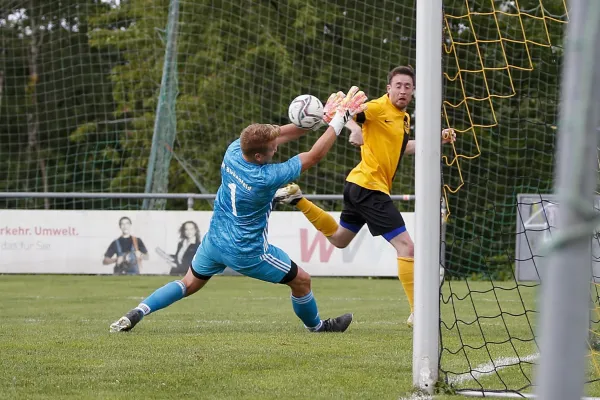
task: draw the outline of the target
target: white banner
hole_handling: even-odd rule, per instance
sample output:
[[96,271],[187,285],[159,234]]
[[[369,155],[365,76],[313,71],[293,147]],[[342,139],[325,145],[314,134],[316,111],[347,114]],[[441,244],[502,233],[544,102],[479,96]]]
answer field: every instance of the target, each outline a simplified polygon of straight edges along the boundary
[[[313,276],[392,276],[397,277],[397,258],[395,249],[382,236],[372,237],[366,225],[360,231],[348,247],[341,249],[335,248],[322,234],[317,231],[301,212],[274,212],[271,216],[269,224],[269,238],[271,243],[285,250],[295,262]],[[414,239],[414,213],[402,213],[408,231]],[[340,212],[331,212],[330,214],[339,221]]]
[[[207,231],[212,213],[193,211],[58,211],[36,210],[0,210],[0,273],[50,273],[115,274],[115,260],[119,261],[118,273],[167,274],[186,270],[197,247]],[[395,249],[381,237],[373,238],[365,226],[346,249],[337,249],[319,234],[301,212],[272,212],[269,223],[269,242],[285,250],[295,262],[313,276],[398,276]],[[403,213],[409,234],[414,238],[414,213]],[[334,218],[339,219],[339,213],[331,213]]]

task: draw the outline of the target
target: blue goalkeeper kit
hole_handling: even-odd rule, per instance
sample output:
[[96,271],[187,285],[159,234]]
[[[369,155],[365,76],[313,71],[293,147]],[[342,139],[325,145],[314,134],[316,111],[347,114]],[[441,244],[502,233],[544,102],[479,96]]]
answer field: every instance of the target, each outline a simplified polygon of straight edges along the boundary
[[213,214],[208,231],[196,253],[192,263],[192,268],[197,275],[208,277],[221,272],[227,266],[247,276],[275,283],[280,282],[290,269],[291,263],[289,256],[282,250],[269,244],[267,239],[269,215],[272,209],[272,200],[278,188],[298,178],[301,172],[301,159],[296,156],[283,163],[267,164],[260,165],[248,162],[243,158],[239,138],[228,147],[221,165],[222,181],[217,193]]

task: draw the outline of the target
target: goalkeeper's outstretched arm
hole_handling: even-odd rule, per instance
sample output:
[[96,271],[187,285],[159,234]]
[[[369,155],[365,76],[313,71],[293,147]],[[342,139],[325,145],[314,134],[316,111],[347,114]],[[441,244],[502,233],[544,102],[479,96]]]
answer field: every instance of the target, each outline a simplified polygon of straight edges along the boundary
[[280,127],[280,135],[276,139],[276,144],[279,145],[295,140],[299,138],[311,130],[307,129],[300,128],[293,124],[287,124]]

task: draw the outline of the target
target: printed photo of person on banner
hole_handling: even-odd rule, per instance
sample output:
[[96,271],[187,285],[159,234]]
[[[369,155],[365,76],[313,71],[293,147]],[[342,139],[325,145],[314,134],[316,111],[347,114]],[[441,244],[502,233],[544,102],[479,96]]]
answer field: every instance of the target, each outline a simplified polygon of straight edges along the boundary
[[175,254],[167,254],[165,251],[158,247],[156,249],[157,254],[166,261],[171,268],[169,275],[185,275],[190,266],[197,249],[201,242],[201,238],[200,231],[197,224],[193,221],[186,221],[179,227],[179,237],[176,249]]
[[119,219],[119,226],[122,232],[121,236],[114,240],[109,246],[104,255],[103,264],[108,265],[115,264],[113,271],[113,275],[135,275],[139,274],[142,266],[142,260],[148,260],[149,256],[148,251],[141,238],[131,235],[132,220],[125,216]]

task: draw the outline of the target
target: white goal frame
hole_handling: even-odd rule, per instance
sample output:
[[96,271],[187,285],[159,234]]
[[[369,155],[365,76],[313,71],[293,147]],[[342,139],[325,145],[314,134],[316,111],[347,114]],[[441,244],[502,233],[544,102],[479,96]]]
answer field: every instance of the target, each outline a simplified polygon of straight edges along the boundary
[[438,379],[439,363],[439,312],[441,226],[440,219],[441,195],[441,121],[442,99],[442,31],[443,23],[442,0],[419,0],[416,4],[416,107],[415,114],[416,124],[415,173],[415,221],[414,292],[415,296],[413,338],[413,385],[419,389],[431,394]]

